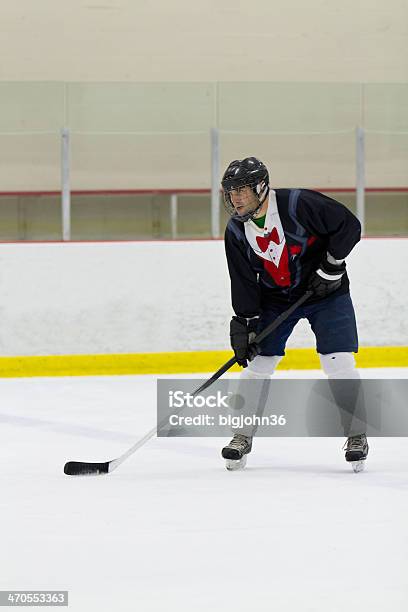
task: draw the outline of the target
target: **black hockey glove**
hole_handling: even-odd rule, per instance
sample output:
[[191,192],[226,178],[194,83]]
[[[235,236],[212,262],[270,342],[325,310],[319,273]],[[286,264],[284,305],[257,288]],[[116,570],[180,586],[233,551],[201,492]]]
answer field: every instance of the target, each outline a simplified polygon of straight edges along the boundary
[[344,261],[340,263],[334,263],[336,260],[330,256],[322,261],[319,267],[310,278],[308,288],[312,290],[316,296],[322,298],[326,297],[335,291],[341,286],[342,278],[346,270],[346,265]]
[[260,353],[260,346],[252,342],[256,336],[259,317],[247,319],[243,317],[234,316],[230,323],[230,334],[231,346],[234,351],[236,360],[239,365],[245,368],[252,359]]

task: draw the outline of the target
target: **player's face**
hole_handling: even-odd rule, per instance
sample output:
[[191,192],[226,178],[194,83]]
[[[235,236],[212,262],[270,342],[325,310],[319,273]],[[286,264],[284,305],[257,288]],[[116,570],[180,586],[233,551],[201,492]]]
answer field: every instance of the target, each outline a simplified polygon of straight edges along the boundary
[[245,186],[240,188],[229,192],[232,203],[238,215],[242,216],[247,214],[256,209],[259,205],[259,201],[257,197],[250,186]]

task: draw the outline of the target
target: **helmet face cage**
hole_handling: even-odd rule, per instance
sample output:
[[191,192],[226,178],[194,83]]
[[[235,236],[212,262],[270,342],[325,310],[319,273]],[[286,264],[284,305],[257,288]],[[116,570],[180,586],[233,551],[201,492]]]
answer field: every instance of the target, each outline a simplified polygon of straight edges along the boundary
[[[269,194],[269,189],[268,176],[265,176],[263,180],[254,182],[250,182],[234,186],[225,186],[223,189],[223,193],[224,207],[231,216],[244,222],[252,219],[259,210]],[[232,202],[231,195],[231,191],[238,191],[247,186],[250,187],[257,198],[259,203],[255,209],[243,215],[238,214]]]

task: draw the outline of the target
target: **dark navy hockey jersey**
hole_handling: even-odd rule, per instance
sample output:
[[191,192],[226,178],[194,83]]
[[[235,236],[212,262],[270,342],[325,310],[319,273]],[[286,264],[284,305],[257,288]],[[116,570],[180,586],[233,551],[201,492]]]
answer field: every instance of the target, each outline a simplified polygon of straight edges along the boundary
[[[237,315],[248,317],[257,315],[270,304],[290,304],[296,301],[307,289],[308,280],[328,252],[337,260],[345,259],[355,245],[360,240],[361,226],[354,214],[342,204],[318,192],[305,189],[277,189],[271,192],[264,229],[258,228],[253,221],[243,222],[236,218],[230,218],[225,233],[225,247],[231,283],[232,306]],[[349,291],[348,276],[344,273],[341,286],[334,294],[338,295]],[[319,298],[311,297],[308,303],[316,302]]]

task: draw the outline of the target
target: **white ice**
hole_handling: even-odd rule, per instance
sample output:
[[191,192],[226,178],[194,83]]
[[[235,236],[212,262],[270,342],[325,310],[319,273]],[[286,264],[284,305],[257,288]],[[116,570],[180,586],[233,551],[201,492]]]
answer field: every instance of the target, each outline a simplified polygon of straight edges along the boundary
[[[0,590],[69,589],[70,609],[75,612],[135,611],[222,612],[272,611],[285,612],[405,612],[408,608],[408,449],[405,438],[373,438],[365,472],[355,475],[344,460],[341,438],[257,439],[245,472],[228,473],[220,457],[221,439],[187,438],[153,439],[110,475],[84,478],[64,476],[63,465],[69,459],[103,461],[117,457],[155,424],[155,376],[104,377],[0,380],[0,517]],[[364,376],[408,377],[408,370],[363,371]],[[294,376],[284,371],[279,376]],[[294,374],[310,376],[310,372]]]

